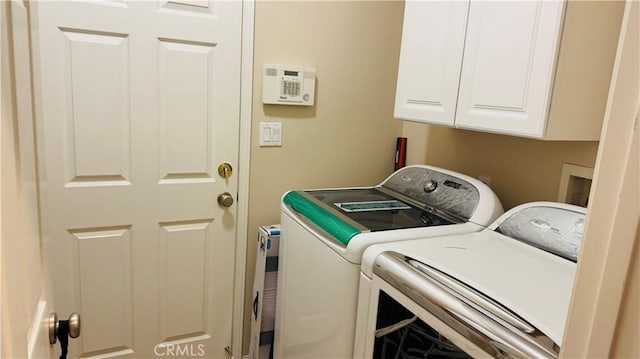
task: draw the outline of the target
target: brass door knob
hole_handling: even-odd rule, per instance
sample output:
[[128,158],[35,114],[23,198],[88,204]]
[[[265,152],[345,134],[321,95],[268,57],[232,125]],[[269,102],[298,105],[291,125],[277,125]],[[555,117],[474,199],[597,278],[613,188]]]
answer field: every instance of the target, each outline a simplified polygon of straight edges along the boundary
[[221,163],[218,167],[218,172],[221,177],[227,179],[225,178],[229,178],[232,174],[233,170],[232,166],[228,163],[224,162],[226,163]]
[[229,193],[227,192],[223,192],[225,193],[220,194],[217,199],[218,204],[223,207],[230,207],[234,202],[233,196]]

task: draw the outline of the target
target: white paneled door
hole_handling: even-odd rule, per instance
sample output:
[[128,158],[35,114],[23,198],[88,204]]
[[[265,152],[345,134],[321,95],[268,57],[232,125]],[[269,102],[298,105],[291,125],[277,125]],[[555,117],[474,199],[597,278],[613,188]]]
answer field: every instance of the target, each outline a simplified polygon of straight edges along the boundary
[[[70,342],[70,357],[124,357],[189,356],[224,357],[224,348],[231,344],[236,205],[226,208],[217,204],[216,197],[225,192],[237,194],[242,3],[238,1],[103,1],[33,2],[31,17],[34,27],[35,79],[45,258],[54,278],[54,299],[59,317],[66,318],[73,310],[82,314],[82,336]],[[226,161],[235,168],[228,180],[218,175],[217,166]]]

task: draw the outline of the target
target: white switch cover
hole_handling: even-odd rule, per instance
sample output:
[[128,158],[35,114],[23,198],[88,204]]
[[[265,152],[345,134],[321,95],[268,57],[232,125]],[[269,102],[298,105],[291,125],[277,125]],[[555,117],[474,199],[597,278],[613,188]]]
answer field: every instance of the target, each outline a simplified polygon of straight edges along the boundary
[[259,145],[264,147],[271,146],[282,146],[282,123],[268,122],[260,122],[260,141]]

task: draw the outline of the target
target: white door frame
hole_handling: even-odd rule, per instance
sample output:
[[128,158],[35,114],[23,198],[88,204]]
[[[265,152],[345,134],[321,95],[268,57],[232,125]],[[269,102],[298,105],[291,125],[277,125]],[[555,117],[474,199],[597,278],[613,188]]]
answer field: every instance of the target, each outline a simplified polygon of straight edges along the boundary
[[245,280],[246,272],[246,256],[248,225],[249,183],[252,114],[253,76],[254,33],[255,15],[255,0],[243,0],[242,22],[241,78],[240,121],[238,170],[238,193],[237,200],[238,206],[236,232],[234,283],[234,302],[232,322],[232,349],[233,357],[242,358],[244,303]]

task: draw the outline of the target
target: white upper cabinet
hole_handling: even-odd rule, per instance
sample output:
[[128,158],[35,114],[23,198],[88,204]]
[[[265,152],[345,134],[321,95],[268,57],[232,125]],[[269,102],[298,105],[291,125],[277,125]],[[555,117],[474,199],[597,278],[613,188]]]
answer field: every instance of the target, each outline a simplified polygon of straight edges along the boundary
[[551,140],[598,140],[603,117],[623,9],[622,2],[505,1],[437,2],[407,1],[406,6],[397,88],[395,114],[397,118],[446,125],[475,130]]
[[472,1],[470,7],[465,48],[465,55],[461,74],[456,121],[456,126],[473,129],[490,130],[498,130],[502,132],[540,137],[544,135],[544,120],[548,107],[562,17],[562,3],[554,1],[514,1],[510,2],[496,1]]
[[403,30],[395,107],[395,118],[426,121],[435,123],[453,125],[454,121],[460,72],[464,43],[468,3],[455,1],[406,1]]

